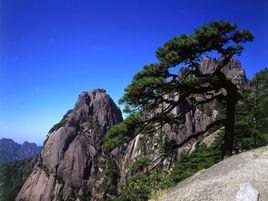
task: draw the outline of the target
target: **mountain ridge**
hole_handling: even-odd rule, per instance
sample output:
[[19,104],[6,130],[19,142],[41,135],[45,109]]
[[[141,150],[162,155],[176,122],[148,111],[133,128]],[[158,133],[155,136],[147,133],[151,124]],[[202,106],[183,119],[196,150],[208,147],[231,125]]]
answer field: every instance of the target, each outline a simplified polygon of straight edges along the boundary
[[[163,126],[163,131],[154,133],[152,136],[146,136],[141,133],[109,152],[102,150],[103,138],[107,130],[123,120],[121,112],[105,90],[101,89],[96,89],[89,92],[85,91],[80,94],[74,108],[68,112],[56,127],[49,132],[44,147],[31,175],[24,184],[15,201],[29,201],[84,200],[110,200],[120,192],[120,185],[136,174],[136,170],[131,168],[142,156],[146,156],[148,160],[142,160],[146,166],[142,166],[141,171],[160,167],[165,170],[171,169],[183,150],[189,150],[194,151],[198,145],[198,140],[194,139],[180,149],[174,150],[174,152],[163,160],[158,160],[167,142],[179,143],[184,139],[195,131],[202,132],[209,123],[215,119],[220,111],[215,111],[216,107],[216,103],[209,104],[202,108],[197,108],[192,112],[185,114],[185,121],[177,127],[173,127],[168,125]],[[246,79],[245,73],[239,62],[233,60],[230,65],[225,69],[231,80],[242,88],[246,88],[250,86],[250,82]],[[208,71],[213,69],[213,60],[207,58],[200,66]],[[183,103],[174,110],[174,114],[179,114],[187,104]],[[204,137],[210,136],[211,133],[204,133]],[[210,144],[215,141],[215,137],[208,143]]]
[[16,142],[11,139],[5,138],[1,138],[0,141],[0,163],[4,163],[16,160],[21,160],[25,159],[30,158],[40,153],[42,148],[41,146],[38,146],[34,143],[30,143],[27,141],[26,141],[21,144],[16,143]]

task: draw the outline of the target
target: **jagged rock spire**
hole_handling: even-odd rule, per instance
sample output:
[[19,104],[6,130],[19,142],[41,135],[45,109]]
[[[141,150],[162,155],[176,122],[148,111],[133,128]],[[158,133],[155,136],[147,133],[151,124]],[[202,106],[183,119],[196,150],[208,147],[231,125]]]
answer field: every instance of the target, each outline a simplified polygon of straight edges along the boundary
[[98,174],[105,158],[101,149],[102,137],[109,128],[123,120],[121,112],[104,89],[96,89],[89,92],[82,92],[79,97],[72,111],[67,115],[63,125],[48,136],[38,162],[33,172],[27,180],[16,198],[17,201],[45,201],[62,199],[63,200],[68,200],[72,198],[76,198],[83,195],[84,191],[93,194],[96,183],[93,182],[94,177]]

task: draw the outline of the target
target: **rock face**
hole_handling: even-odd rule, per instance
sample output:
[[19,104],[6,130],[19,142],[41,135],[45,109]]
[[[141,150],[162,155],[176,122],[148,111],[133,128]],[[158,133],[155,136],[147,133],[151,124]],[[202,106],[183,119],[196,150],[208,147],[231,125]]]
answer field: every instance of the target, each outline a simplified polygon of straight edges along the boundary
[[[241,66],[240,62],[234,59],[232,59],[229,64],[222,69],[222,73],[223,71],[225,75],[232,80],[232,82],[236,84],[239,89],[246,89],[249,87],[249,83],[246,78],[244,69]],[[210,57],[205,57],[201,63],[200,62],[200,67],[199,69],[201,73],[205,74],[209,74],[214,72],[218,63],[218,61],[217,60]]]
[[65,118],[65,124],[54,132],[49,134],[47,138],[39,160],[33,172],[23,186],[16,199],[18,201],[39,201],[62,200],[82,200],[85,196],[94,200],[102,199],[100,195],[96,191],[97,182],[93,179],[102,172],[102,168],[106,158],[105,154],[101,151],[102,138],[106,131],[115,124],[122,121],[122,117],[121,112],[109,96],[101,88],[90,92],[82,92],[74,108]]
[[[152,136],[145,136],[142,134],[137,135],[134,139],[129,142],[123,152],[123,155],[118,163],[121,171],[121,176],[122,180],[126,180],[131,174],[130,169],[124,167],[133,163],[135,159],[142,155],[148,155],[154,162],[151,166],[160,165],[167,169],[169,169],[177,158],[181,150],[174,151],[170,156],[163,161],[159,160],[164,147],[167,142],[180,143],[192,134],[204,131],[206,127],[216,119],[218,112],[215,108],[216,106],[216,101],[211,103],[206,104],[187,113],[184,118],[184,122],[180,126],[172,125],[164,125],[162,129],[158,131]],[[229,64],[221,70],[237,85],[240,90],[248,89],[249,83],[246,77],[245,72],[238,61],[233,59]],[[199,69],[201,73],[208,74],[215,71],[218,61],[209,57],[205,57],[203,61],[200,64]],[[173,112],[176,116],[188,107],[188,103],[185,101],[175,108]],[[184,146],[183,149],[195,149],[196,141],[194,140]],[[180,76],[184,76],[186,69],[182,68],[179,73]],[[214,133],[214,137],[211,135],[210,145],[215,137],[216,133]],[[171,99],[176,99],[176,96],[170,96]],[[118,150],[114,152],[118,155]],[[204,137],[206,137],[205,133]]]
[[261,148],[233,156],[217,164],[206,170],[204,170],[181,182],[163,197],[158,200],[161,201],[235,201],[268,201],[268,146]]
[[[154,162],[151,167],[160,165],[168,170],[179,155],[180,150],[176,150],[167,158],[163,161],[159,159],[167,142],[179,143],[194,133],[204,131],[205,127],[213,121],[217,115],[214,104],[207,105],[202,108],[197,108],[185,115],[184,121],[181,125],[177,126],[164,125],[162,129],[151,136],[140,134],[135,137],[128,143],[116,148],[110,153],[104,153],[101,148],[103,136],[110,127],[122,121],[122,116],[120,111],[104,90],[97,89],[90,92],[85,92],[81,93],[74,109],[67,113],[60,123],[54,126],[47,138],[39,160],[33,172],[25,183],[18,195],[15,201],[39,201],[74,200],[78,201],[83,200],[103,200],[111,195],[116,191],[118,182],[126,180],[132,173],[129,167],[140,155],[148,155]],[[232,61],[230,65],[225,68],[226,72],[235,83],[240,86],[247,84],[245,74],[238,62]],[[200,70],[206,72],[212,71],[216,64],[214,59],[206,58],[200,65]],[[175,115],[178,114],[188,106],[186,101],[173,110]],[[188,149],[194,149],[196,141],[192,141],[184,147]],[[115,180],[107,179],[106,173]],[[175,96],[170,96],[170,98],[178,98]]]
[[2,138],[1,140],[0,138],[0,163],[3,163],[15,160],[22,160],[28,158],[30,158],[40,153],[42,148],[42,147],[37,146],[35,143],[30,143],[26,141],[21,145],[15,142],[11,139]]

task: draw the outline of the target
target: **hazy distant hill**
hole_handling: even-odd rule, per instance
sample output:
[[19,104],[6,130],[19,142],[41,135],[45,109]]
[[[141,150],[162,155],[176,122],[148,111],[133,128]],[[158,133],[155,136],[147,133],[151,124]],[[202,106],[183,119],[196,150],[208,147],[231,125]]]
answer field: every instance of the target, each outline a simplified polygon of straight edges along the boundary
[[2,138],[1,140],[0,138],[0,163],[9,162],[9,161],[18,160],[24,159],[32,157],[37,154],[41,152],[42,147],[38,146],[34,143],[30,143],[26,141],[22,144],[22,145],[15,142],[11,139]]

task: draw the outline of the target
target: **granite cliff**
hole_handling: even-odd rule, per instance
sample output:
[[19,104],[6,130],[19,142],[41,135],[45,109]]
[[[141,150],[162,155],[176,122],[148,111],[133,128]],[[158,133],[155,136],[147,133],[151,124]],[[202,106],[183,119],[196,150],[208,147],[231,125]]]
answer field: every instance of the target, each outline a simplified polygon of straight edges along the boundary
[[117,107],[109,96],[101,89],[97,89],[90,92],[82,92],[79,96],[78,100],[74,108],[66,117],[64,125],[48,135],[39,159],[32,173],[17,196],[16,200],[35,201],[64,200],[82,200],[84,196],[97,200],[102,198],[101,193],[97,192],[98,188],[97,176],[103,171],[102,167],[104,166],[106,158],[105,154],[101,151],[102,137],[109,128],[123,120],[122,119],[121,111]]
[[[172,146],[172,144],[179,144],[189,136],[199,132],[205,131],[207,126],[216,119],[218,112],[216,108],[217,102],[215,101],[211,103],[206,104],[202,107],[196,108],[190,112],[187,113],[184,118],[184,123],[177,125],[164,125],[162,129],[154,133],[154,136],[146,136],[141,133],[134,138],[127,144],[122,147],[117,148],[111,153],[117,156],[120,152],[122,157],[115,157],[118,161],[117,163],[120,168],[121,179],[125,180],[132,174],[130,169],[126,167],[134,162],[139,156],[146,155],[150,157],[153,162],[148,169],[160,166],[166,169],[170,169],[182,150],[194,150],[199,140],[195,139],[186,144],[180,149],[174,150],[168,157],[161,161],[161,155],[166,147],[167,146]],[[232,59],[228,66],[224,67],[222,70],[238,87],[241,92],[250,90],[250,82],[247,80],[245,72],[239,61]],[[200,64],[199,70],[205,74],[213,72],[218,61],[209,57],[205,57],[203,61]],[[215,133],[206,133],[200,138],[204,138],[204,143],[211,144],[214,139],[215,141]],[[172,111],[176,116],[188,106],[188,102],[183,102]],[[185,72],[185,69],[182,68],[179,73],[182,77]],[[176,99],[176,96],[170,95],[170,98]]]
[[[164,125],[163,129],[152,136],[146,136],[142,134],[137,135],[128,143],[116,148],[110,152],[102,151],[103,137],[108,129],[123,120],[121,112],[110,97],[106,94],[105,90],[97,89],[90,92],[82,92],[79,96],[78,100],[74,108],[67,113],[61,122],[54,127],[48,135],[43,149],[36,165],[32,173],[25,183],[17,196],[16,201],[31,201],[82,200],[104,200],[109,198],[116,194],[118,189],[118,183],[125,181],[133,172],[129,167],[139,156],[146,155],[150,157],[153,162],[149,168],[160,166],[166,169],[170,169],[182,150],[180,149],[176,150],[168,157],[164,160],[160,160],[160,156],[164,147],[168,142],[179,143],[189,136],[196,132],[201,132],[205,130],[206,126],[216,118],[218,112],[215,108],[215,104],[210,104],[202,108],[198,108],[186,114],[184,123],[178,126]],[[230,64],[223,69],[227,76],[241,89],[248,88],[249,84],[246,78],[245,73],[238,61],[232,60]],[[216,61],[208,57],[206,57],[200,66],[200,71],[206,73],[213,71]],[[195,150],[196,140],[192,140],[182,148]],[[176,116],[185,107],[187,107],[187,103],[183,103],[173,111]],[[207,138],[210,133],[204,133],[203,138]],[[171,95],[171,99],[176,97]]]

